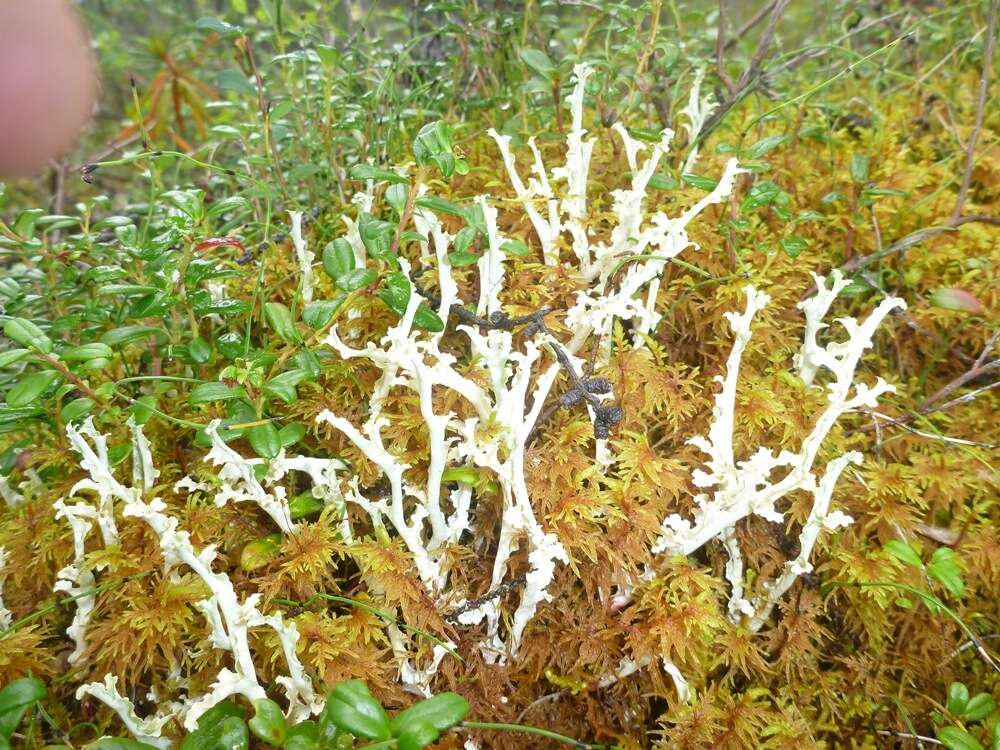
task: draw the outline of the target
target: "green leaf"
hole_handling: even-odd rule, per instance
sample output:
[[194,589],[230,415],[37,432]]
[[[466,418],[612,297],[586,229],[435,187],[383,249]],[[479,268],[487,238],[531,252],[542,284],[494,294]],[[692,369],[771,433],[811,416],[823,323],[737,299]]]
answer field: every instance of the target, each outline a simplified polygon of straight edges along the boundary
[[421,242],[425,241],[424,236],[417,232],[410,230],[403,232],[400,236],[400,243]]
[[469,466],[464,466],[460,467],[454,467],[446,469],[442,474],[441,482],[460,482],[471,485],[476,484],[479,478],[479,472],[475,467]]
[[302,349],[293,356],[292,361],[296,368],[303,373],[303,380],[313,380],[319,377],[322,371],[321,363],[315,353],[307,349]]
[[966,730],[956,726],[947,726],[937,730],[937,738],[949,750],[983,750],[982,745],[970,734]]
[[520,51],[520,59],[530,68],[544,78],[550,79],[555,70],[555,66],[547,55],[542,51],[535,49],[527,48]]
[[231,701],[226,701],[216,705],[198,719],[198,728],[181,739],[179,750],[247,750],[249,743],[249,736],[244,717],[244,708]]
[[969,702],[969,691],[966,685],[960,682],[951,682],[947,691],[947,709],[953,716],[961,716],[966,709]]
[[651,177],[648,184],[651,188],[659,190],[671,190],[675,189],[679,186],[679,182],[671,175],[660,174],[658,173]]
[[936,579],[954,596],[959,597],[964,594],[964,584],[961,577],[961,569],[958,563],[954,550],[947,547],[939,547],[934,553],[927,567],[927,574]]
[[21,287],[15,279],[11,278],[6,278],[4,279],[0,279],[0,295],[8,300],[8,301],[13,300],[19,296],[21,289]]
[[159,328],[150,326],[138,325],[130,325],[121,327],[108,331],[100,337],[101,342],[113,347],[119,346],[136,340],[145,339],[155,336],[159,340],[164,341],[168,338],[166,332]]
[[219,216],[225,213],[242,209],[248,209],[250,206],[246,198],[242,196],[232,196],[213,202],[206,210],[206,215],[211,218]]
[[117,229],[131,226],[134,227],[134,220],[128,216],[118,215],[112,215],[94,222],[90,227],[94,230]]
[[15,349],[11,349],[0,353],[0,369],[7,367],[29,356],[31,353],[30,349],[19,348]]
[[365,164],[355,164],[350,171],[350,178],[357,180],[366,180],[370,179],[387,181],[398,184],[409,184],[409,179],[392,171],[378,168]]
[[781,195],[782,191],[780,187],[775,183],[769,180],[755,182],[741,204],[741,211],[746,212],[772,203]]
[[340,238],[327,243],[322,254],[322,261],[323,267],[328,276],[335,281],[340,277],[356,268],[356,259],[354,250],[349,241]]
[[265,317],[271,327],[284,342],[292,344],[301,343],[302,339],[298,332],[289,310],[284,304],[277,302],[267,302],[264,306]]
[[719,181],[692,173],[682,173],[681,180],[687,184],[705,191],[709,192],[715,189]]
[[407,724],[406,728],[398,734],[396,746],[397,750],[421,750],[437,740],[440,735],[440,731],[426,721],[414,721]]
[[411,725],[425,723],[433,727],[440,732],[445,730],[459,723],[469,711],[468,701],[462,696],[453,692],[445,692],[417,703],[396,715],[389,726],[394,735],[398,735]]
[[27,406],[37,399],[47,390],[63,377],[55,370],[45,370],[28,375],[21,379],[7,393],[6,402],[9,407],[18,408]]
[[961,714],[962,718],[967,721],[981,721],[985,719],[996,710],[997,704],[993,696],[985,692],[981,692],[971,698],[964,709]]
[[377,740],[389,739],[391,735],[388,716],[379,702],[373,697],[364,683],[358,680],[348,680],[337,685],[330,692],[325,706],[319,718],[318,727],[321,738],[334,736],[333,727],[360,737]]
[[240,555],[240,568],[249,573],[264,567],[277,557],[281,551],[281,534],[269,534],[244,545]]
[[61,352],[59,356],[62,360],[69,361],[85,361],[98,358],[110,359],[114,356],[114,352],[108,344],[97,342],[90,343],[72,347]]
[[396,224],[375,218],[363,211],[358,218],[358,230],[363,244],[370,255],[377,259],[390,264],[394,267],[398,267],[391,247],[394,234],[396,230]]
[[246,349],[246,346],[242,335],[236,332],[228,332],[219,336],[216,340],[216,346],[222,355],[229,360],[233,360],[243,355]]
[[342,305],[346,298],[346,294],[339,294],[335,299],[329,300],[316,300],[306,304],[302,311],[301,318],[306,324],[315,330],[323,329],[330,322],[337,311]]
[[155,396],[144,395],[135,400],[130,409],[134,420],[137,425],[144,425],[153,416],[157,403]]
[[321,499],[313,497],[309,490],[296,496],[287,503],[292,520],[297,520],[321,512],[326,505]]
[[201,17],[195,23],[196,28],[215,32],[222,35],[237,34],[241,31],[239,27],[230,24],[217,18],[211,17]]
[[771,135],[757,142],[748,148],[745,153],[745,158],[755,160],[760,158],[775,148],[788,140],[788,137],[783,135]]
[[457,268],[469,266],[478,262],[481,257],[471,252],[455,251],[448,254],[448,261],[452,267]]
[[276,457],[281,449],[281,441],[279,437],[277,428],[270,422],[254,426],[248,430],[247,436],[250,443],[257,455],[265,459],[270,460]]
[[14,317],[4,323],[4,333],[8,338],[25,347],[36,349],[47,354],[52,352],[52,342],[44,332],[34,323],[24,318]]
[[440,213],[453,216],[460,218],[466,218],[466,213],[462,208],[452,202],[445,199],[433,196],[424,196],[414,200],[417,207],[426,209],[436,213]]
[[212,349],[210,344],[202,337],[196,336],[187,344],[188,356],[191,362],[195,364],[206,364],[212,359]]
[[314,48],[322,63],[327,66],[333,66],[337,64],[341,58],[340,51],[333,47],[323,44],[318,44]]
[[98,289],[96,293],[102,296],[107,295],[120,294],[124,296],[141,296],[153,294],[161,290],[157,287],[149,285],[129,284],[107,284]]
[[35,225],[39,217],[44,215],[45,211],[39,208],[33,208],[20,211],[16,216],[13,228],[14,232],[29,240],[33,238],[34,234]]
[[422,302],[415,312],[414,319],[414,325],[421,329],[436,333],[440,332],[444,330],[444,322],[437,313],[428,307],[426,303]]
[[825,215],[815,210],[807,210],[799,213],[794,219],[794,223],[801,223],[819,221],[825,221],[826,219]]
[[252,702],[256,713],[249,721],[249,728],[258,738],[276,747],[281,747],[284,743],[287,731],[287,723],[279,705],[272,700],[264,698]]
[[[409,281],[402,272],[394,272],[387,276],[385,286],[379,291],[379,298],[391,309],[401,316],[405,315],[411,293],[411,286]],[[422,301],[414,315],[413,323],[416,327],[433,332],[439,332],[444,330],[444,321]]]
[[474,227],[466,226],[459,230],[453,239],[452,248],[452,253],[464,253],[469,250],[479,233]]
[[860,154],[855,154],[851,156],[850,167],[850,175],[853,181],[860,183],[867,181],[869,174],[869,159],[866,155]]
[[6,742],[10,739],[26,710],[35,703],[45,697],[47,691],[43,681],[29,676],[12,681],[0,691],[0,739]]
[[316,722],[312,720],[304,720],[293,726],[288,729],[287,736],[284,745],[284,750],[319,750],[318,731]]
[[288,404],[293,404],[297,399],[296,386],[306,379],[307,373],[300,370],[289,370],[289,371],[281,373],[264,384],[263,391],[269,398],[276,398],[281,400]]
[[347,272],[336,278],[336,285],[342,290],[349,293],[368,286],[376,281],[377,275],[372,269],[358,268]]
[[391,309],[401,316],[405,314],[411,294],[411,285],[406,276],[401,272],[394,272],[387,275],[384,287],[379,292],[380,299]]
[[518,257],[525,257],[529,255],[531,251],[525,243],[516,239],[505,241],[499,249],[506,254]]
[[306,430],[305,426],[298,422],[292,422],[282,427],[278,432],[279,439],[282,447],[287,448],[299,442],[305,436]]
[[44,411],[38,407],[16,408],[7,408],[0,405],[0,427],[4,427],[8,428],[12,425],[16,425],[28,420],[35,419],[44,416]]
[[238,398],[242,398],[246,395],[243,389],[231,387],[223,383],[213,381],[200,384],[193,389],[188,398],[188,402],[193,405],[218,401],[224,401]]
[[[165,312],[176,304],[177,298],[167,294],[158,292],[146,295],[137,299],[129,309],[129,317],[136,318],[161,317]],[[210,293],[206,290],[198,290],[189,297],[196,311],[200,314],[206,314],[213,311],[204,308],[197,303],[210,303]]]
[[111,446],[108,451],[108,463],[112,466],[116,466],[128,458],[132,451],[132,443],[125,443],[119,445]]
[[219,71],[216,77],[216,85],[221,89],[235,92],[240,94],[255,95],[257,90],[253,83],[240,70],[233,69]]
[[386,200],[398,215],[404,212],[409,193],[407,185],[403,184],[392,184],[386,190],[385,194]]
[[92,268],[85,273],[83,277],[83,281],[101,284],[120,279],[128,275],[126,270],[119,266],[101,265]]
[[70,423],[91,412],[95,403],[91,398],[82,397],[69,402],[60,410],[60,419],[65,424]]
[[155,746],[129,738],[121,738],[103,737],[84,746],[84,750],[157,750]]
[[883,548],[893,556],[905,563],[922,570],[924,566],[920,557],[914,549],[908,544],[899,540],[892,539],[884,544]]
[[454,170],[455,164],[449,132],[447,127],[442,121],[436,121],[425,125],[421,128],[413,142],[413,152],[416,162],[420,165],[426,165],[433,163],[439,168],[445,178],[450,177]]
[[904,191],[892,188],[874,187],[863,190],[862,195],[864,197],[878,197],[882,196],[905,197],[909,194]]
[[799,256],[803,250],[807,248],[809,243],[804,239],[795,235],[791,235],[781,239],[780,242],[782,249],[788,257],[795,258]]

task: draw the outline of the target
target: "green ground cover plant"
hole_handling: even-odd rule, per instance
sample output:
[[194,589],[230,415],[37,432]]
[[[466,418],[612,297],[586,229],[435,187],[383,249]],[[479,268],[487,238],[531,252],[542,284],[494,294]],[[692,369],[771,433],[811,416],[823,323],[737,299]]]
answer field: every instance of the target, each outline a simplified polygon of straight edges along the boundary
[[998,2],[838,3],[555,2],[134,2],[82,1],[105,87],[91,131],[41,179],[0,185],[0,748],[328,748],[1000,748],[1000,544],[998,494],[1000,114],[994,104]]

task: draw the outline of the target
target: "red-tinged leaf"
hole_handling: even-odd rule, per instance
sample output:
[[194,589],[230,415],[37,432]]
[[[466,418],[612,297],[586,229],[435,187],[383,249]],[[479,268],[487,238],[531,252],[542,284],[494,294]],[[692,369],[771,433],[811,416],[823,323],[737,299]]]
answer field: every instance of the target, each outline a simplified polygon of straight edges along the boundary
[[935,291],[929,298],[932,305],[943,309],[956,310],[979,314],[985,312],[985,307],[979,299],[965,290],[953,288],[943,288]]
[[229,237],[223,237],[221,238],[212,238],[198,243],[195,247],[195,251],[199,252],[206,249],[224,246],[231,246],[239,249],[243,255],[246,255],[246,248],[239,240]]

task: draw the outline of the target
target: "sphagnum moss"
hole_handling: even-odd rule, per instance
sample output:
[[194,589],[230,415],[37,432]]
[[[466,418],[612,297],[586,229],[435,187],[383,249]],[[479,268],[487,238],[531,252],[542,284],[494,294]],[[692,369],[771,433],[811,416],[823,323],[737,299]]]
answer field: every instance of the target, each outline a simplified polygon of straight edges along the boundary
[[[288,54],[290,34],[302,34],[302,50],[260,69],[267,96],[281,89],[265,138],[257,92],[239,92],[212,114],[212,138],[240,137],[239,155],[223,140],[193,158],[144,151],[86,170],[88,195],[73,209],[5,217],[4,246],[15,262],[1,286],[11,347],[0,353],[6,399],[0,476],[3,606],[14,626],[0,635],[0,686],[30,673],[48,680],[49,697],[18,726],[14,744],[85,743],[102,734],[173,738],[214,683],[262,691],[294,719],[319,705],[330,686],[358,677],[391,711],[427,694],[458,690],[471,703],[470,719],[535,725],[624,747],[872,747],[922,734],[959,748],[992,739],[997,585],[995,370],[993,225],[977,219],[949,228],[976,109],[989,9],[863,19],[840,34],[869,61],[849,71],[806,62],[815,77],[760,108],[748,98],[714,125],[711,110],[730,91],[715,65],[714,40],[676,37],[675,21],[707,25],[687,13],[638,30],[607,6],[568,44],[574,22],[527,11],[516,41],[495,46],[493,16],[463,17],[470,31],[464,62],[480,73],[451,81],[515,105],[516,117],[464,109],[477,96],[453,97],[454,136],[436,126],[423,131],[417,168],[408,167],[385,112],[406,107],[376,48],[341,49],[307,41],[309,17],[228,18],[250,37],[258,64],[268,43]],[[962,214],[988,217],[995,198],[995,110],[985,109]],[[163,555],[163,517],[190,536],[191,554],[211,556],[210,580],[228,582],[240,619],[212,615],[207,578]],[[849,414],[851,395],[808,384],[818,355],[839,385],[890,382],[897,389]],[[542,747],[539,735],[492,734],[481,721],[473,734],[444,733],[437,746]],[[786,463],[837,469],[779,492],[781,472],[757,478],[759,445]],[[106,442],[98,474],[83,471],[65,427],[85,436],[88,413]],[[881,322],[876,332],[822,330],[809,308],[825,298],[833,317]],[[101,199],[92,185],[111,194],[133,164],[149,169],[149,196]],[[916,49],[924,79],[894,77],[871,63]],[[561,47],[605,65],[575,89],[572,65],[539,51]],[[240,42],[239,32],[206,23],[176,44]],[[505,69],[485,67],[484,50],[506,46],[514,51]],[[128,721],[73,693],[86,683]],[[401,168],[367,167],[372,181],[351,182],[348,168],[371,161]],[[931,28],[966,53],[949,56],[923,33]],[[837,268],[862,269],[832,300]],[[669,222],[700,203],[701,216],[682,227]],[[198,64],[188,49],[176,49],[179,70]],[[623,42],[597,54],[593,34]],[[539,138],[524,149],[510,137],[534,132]],[[606,438],[597,416],[616,408]],[[383,421],[369,429],[373,392]],[[547,28],[556,47],[528,41]],[[383,98],[363,97],[369,74]]]

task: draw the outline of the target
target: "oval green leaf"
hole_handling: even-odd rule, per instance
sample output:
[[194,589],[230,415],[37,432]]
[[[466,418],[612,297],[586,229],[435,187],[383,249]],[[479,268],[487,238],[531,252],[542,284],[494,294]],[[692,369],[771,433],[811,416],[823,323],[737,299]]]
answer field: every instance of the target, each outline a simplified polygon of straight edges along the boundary
[[444,731],[457,724],[465,717],[469,710],[469,702],[462,696],[453,692],[445,692],[419,702],[396,715],[391,722],[391,727],[393,734],[398,735],[413,725],[425,723],[433,727],[438,731]]
[[55,370],[46,370],[31,374],[21,379],[8,391],[6,399],[7,405],[14,408],[19,408],[29,405],[42,395],[48,389],[63,377]]
[[254,701],[255,716],[249,720],[249,727],[255,736],[267,743],[276,747],[281,747],[284,743],[287,731],[287,723],[280,706],[274,701],[266,698]]
[[250,443],[257,455],[265,459],[270,460],[276,457],[281,449],[281,442],[278,431],[271,422],[268,422],[255,426],[249,429],[247,436]]
[[319,733],[321,737],[334,736],[333,727],[357,736],[375,740],[390,739],[389,719],[380,703],[373,697],[364,683],[358,680],[348,680],[337,685],[330,692],[324,709],[319,718]]

